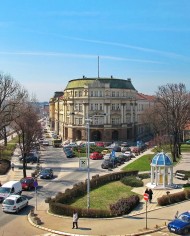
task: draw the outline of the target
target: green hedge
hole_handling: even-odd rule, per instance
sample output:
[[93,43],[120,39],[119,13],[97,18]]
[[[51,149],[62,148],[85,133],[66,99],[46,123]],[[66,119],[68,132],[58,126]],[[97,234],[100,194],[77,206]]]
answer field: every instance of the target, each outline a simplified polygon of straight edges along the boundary
[[127,176],[129,177],[125,177],[121,179],[121,182],[126,185],[133,187],[140,187],[144,186],[144,184],[142,180],[141,179],[137,179],[137,177],[135,176]]
[[185,190],[177,193],[176,193],[165,195],[164,195],[161,197],[157,199],[158,205],[160,206],[164,206],[180,202],[186,200],[190,199],[190,190],[188,189]]

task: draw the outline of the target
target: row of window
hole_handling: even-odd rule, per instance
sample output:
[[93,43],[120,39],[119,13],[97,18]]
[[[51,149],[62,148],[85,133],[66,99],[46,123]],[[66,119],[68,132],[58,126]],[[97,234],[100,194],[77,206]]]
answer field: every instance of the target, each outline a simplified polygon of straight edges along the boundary
[[[90,108],[88,108],[92,111],[97,110],[103,111],[104,109],[104,104],[102,103],[91,103],[90,106]],[[112,103],[111,106],[111,110],[121,110],[121,104],[117,103]],[[74,109],[76,111],[82,112],[83,110],[83,105],[81,104],[75,104]],[[131,110],[130,104],[127,104],[126,109],[127,110]]]
[[[133,99],[132,98],[130,95],[129,97],[129,93],[124,91],[105,91],[105,92],[101,90],[93,90],[91,91],[90,92],[90,97],[102,97],[106,96],[117,97],[125,97],[129,99]],[[82,97],[84,93],[84,96],[88,96],[86,95],[88,94],[86,89],[84,92],[79,90],[80,91],[75,91],[74,93],[74,97]],[[72,97],[72,93],[71,91],[71,95]]]

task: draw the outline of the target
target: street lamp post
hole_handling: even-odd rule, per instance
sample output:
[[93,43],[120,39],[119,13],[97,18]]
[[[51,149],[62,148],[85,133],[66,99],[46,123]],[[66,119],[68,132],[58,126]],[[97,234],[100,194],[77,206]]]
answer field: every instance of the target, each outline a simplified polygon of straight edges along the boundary
[[91,208],[90,207],[90,142],[89,144],[90,140],[90,123],[91,119],[87,118],[86,120],[87,132],[87,209]]

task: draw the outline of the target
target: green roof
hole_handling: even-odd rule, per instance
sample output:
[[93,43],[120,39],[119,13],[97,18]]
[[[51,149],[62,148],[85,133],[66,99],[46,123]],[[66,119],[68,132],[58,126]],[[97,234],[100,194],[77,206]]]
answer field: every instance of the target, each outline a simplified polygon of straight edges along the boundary
[[108,83],[110,84],[110,88],[127,89],[135,90],[135,89],[131,82],[131,79],[125,79],[127,80],[122,79],[110,78],[82,78],[80,79],[70,80],[67,85],[65,90],[69,89],[80,88],[84,88],[85,85],[91,84],[96,80],[103,84]]

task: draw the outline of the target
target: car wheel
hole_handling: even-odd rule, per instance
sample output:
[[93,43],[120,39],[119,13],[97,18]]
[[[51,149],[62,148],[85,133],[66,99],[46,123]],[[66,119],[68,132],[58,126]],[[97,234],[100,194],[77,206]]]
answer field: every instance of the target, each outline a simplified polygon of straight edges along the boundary
[[188,228],[185,228],[183,231],[184,236],[185,235],[188,234],[189,231]]
[[17,208],[16,211],[16,213],[19,213],[19,208]]

